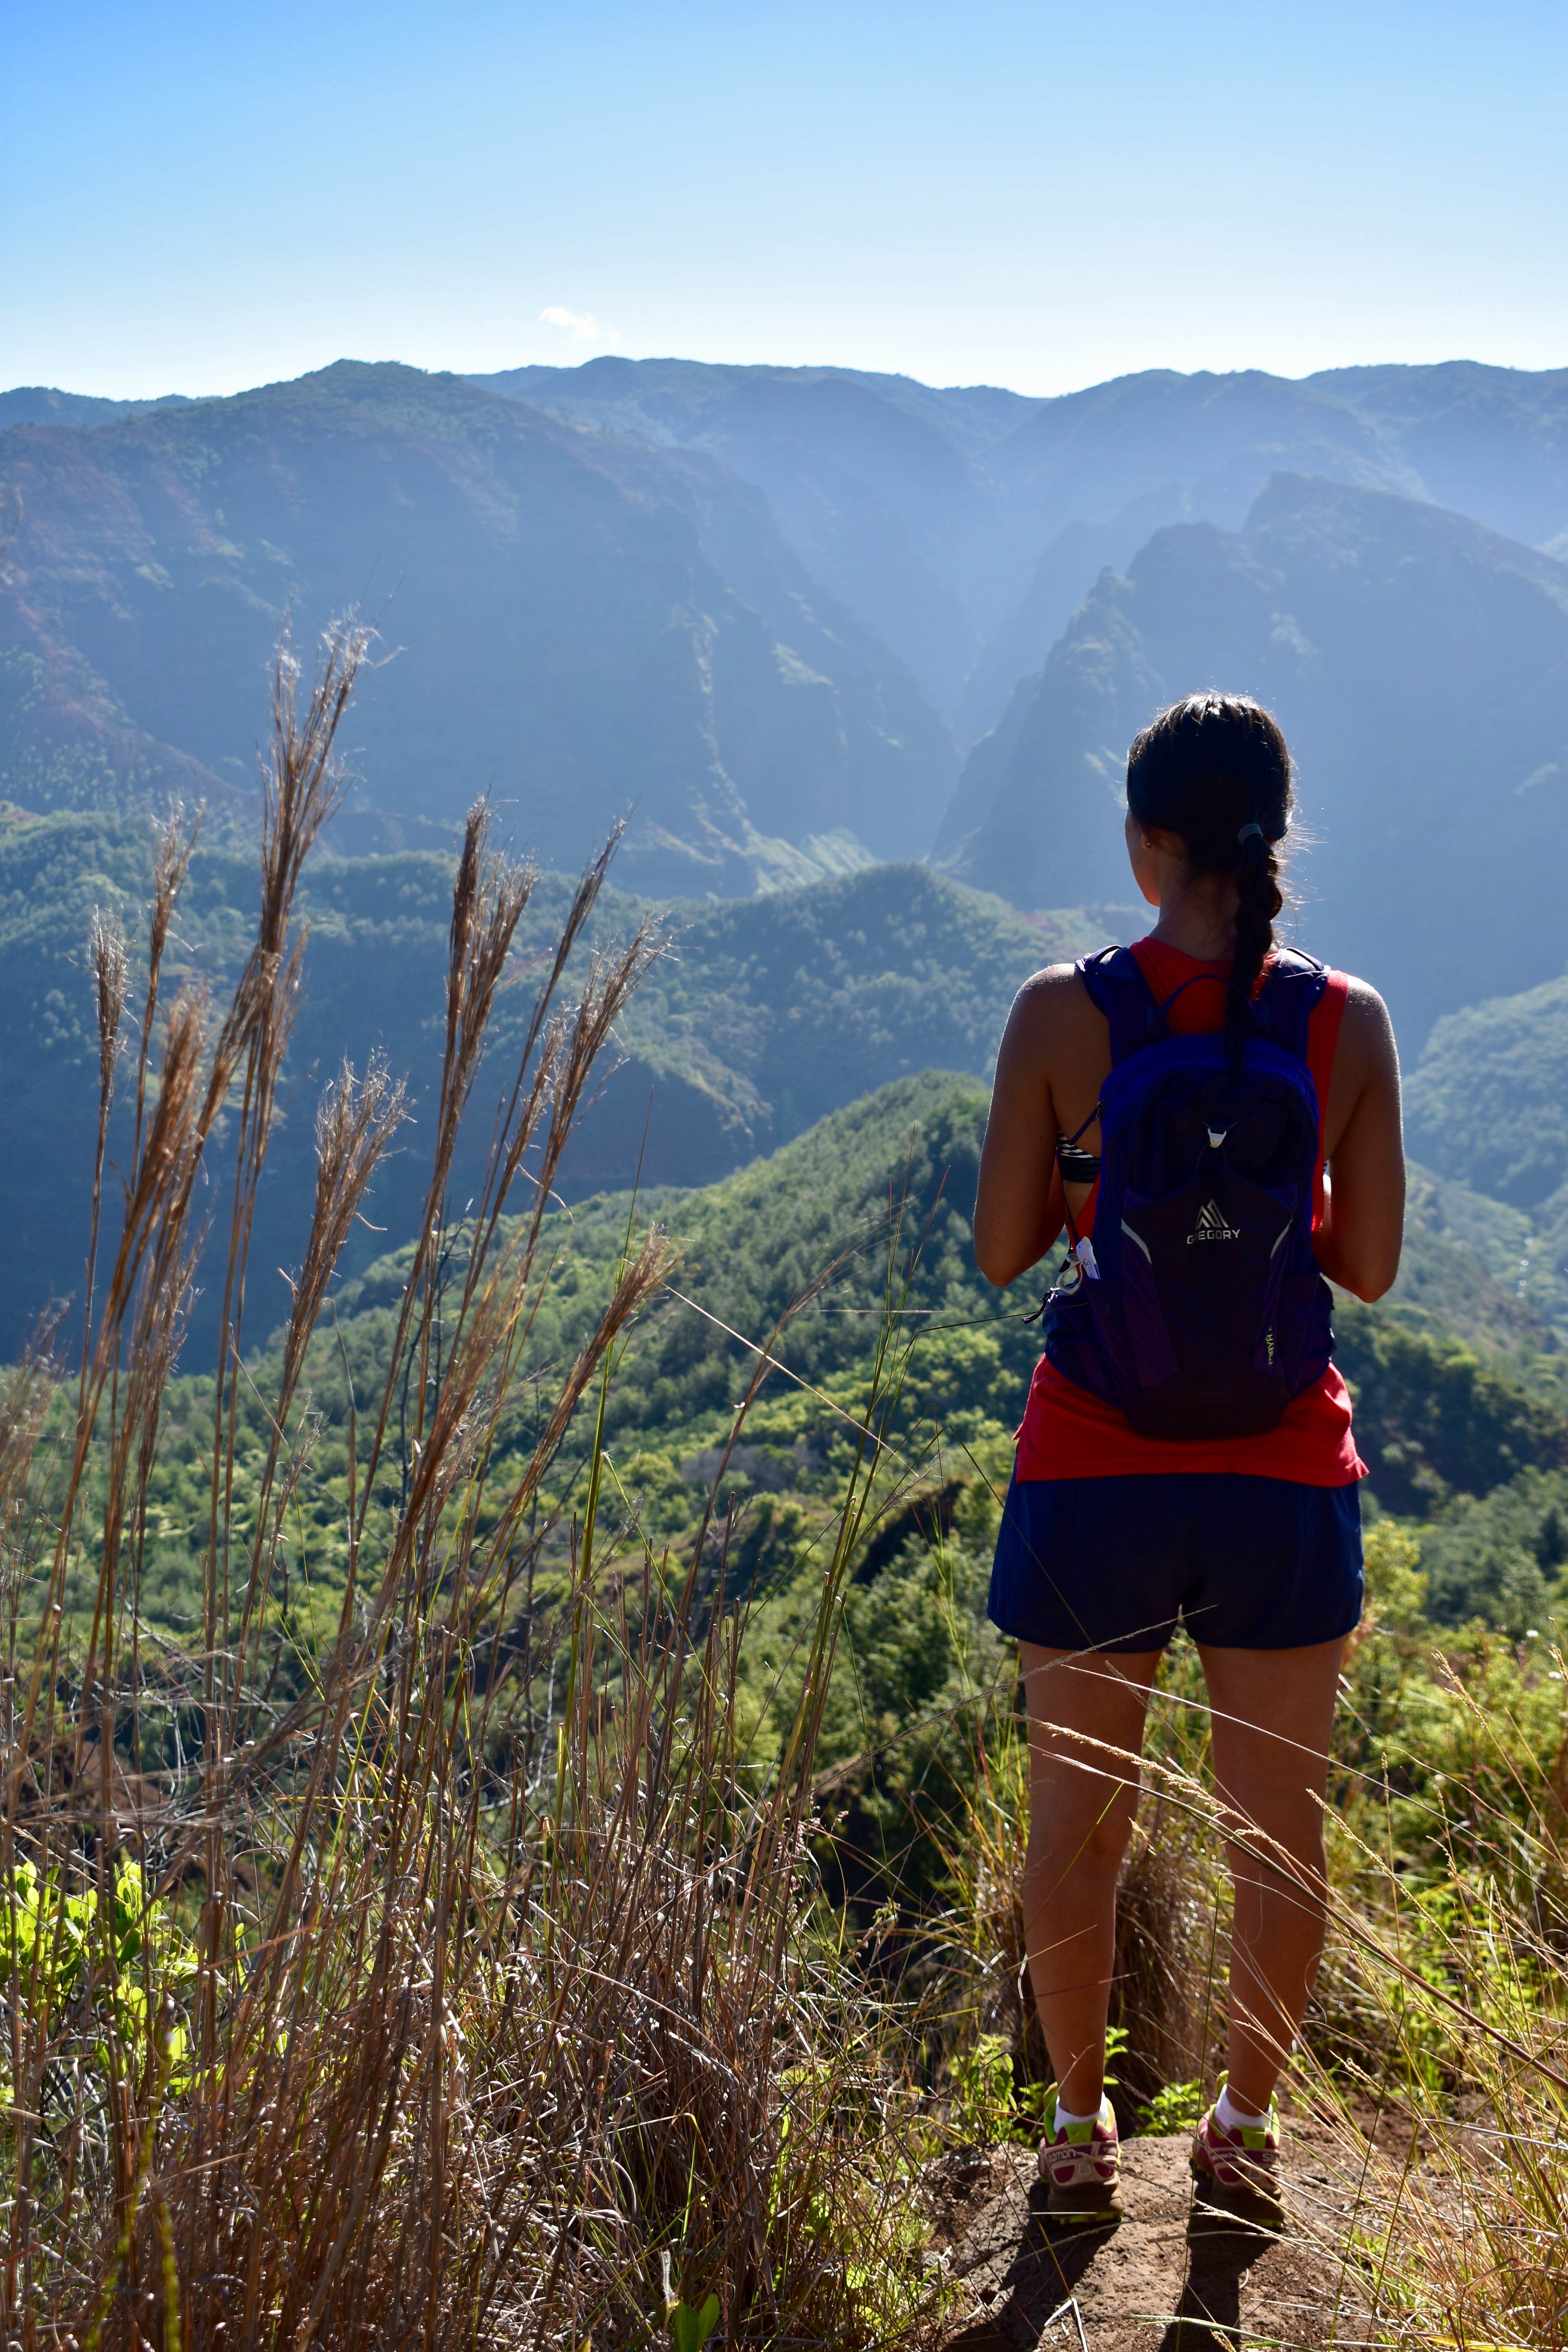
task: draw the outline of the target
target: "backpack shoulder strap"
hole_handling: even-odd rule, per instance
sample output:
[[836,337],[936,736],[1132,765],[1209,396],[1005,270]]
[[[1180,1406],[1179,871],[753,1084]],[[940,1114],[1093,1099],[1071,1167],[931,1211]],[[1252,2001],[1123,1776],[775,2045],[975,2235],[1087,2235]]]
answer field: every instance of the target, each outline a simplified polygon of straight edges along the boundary
[[1077,961],[1076,969],[1096,1007],[1107,1016],[1113,1067],[1131,1054],[1165,1037],[1169,1034],[1159,1006],[1131,949],[1114,945]]
[[1256,1002],[1257,1033],[1304,1062],[1307,1058],[1310,1018],[1327,987],[1327,970],[1320,961],[1288,948],[1275,950],[1263,989]]

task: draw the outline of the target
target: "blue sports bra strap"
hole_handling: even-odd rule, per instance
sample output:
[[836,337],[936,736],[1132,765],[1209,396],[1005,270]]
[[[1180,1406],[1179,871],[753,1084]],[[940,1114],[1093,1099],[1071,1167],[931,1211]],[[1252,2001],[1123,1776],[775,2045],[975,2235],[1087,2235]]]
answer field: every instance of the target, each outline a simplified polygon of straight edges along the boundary
[[1131,1054],[1168,1034],[1160,1008],[1131,949],[1115,945],[1078,961],[1076,969],[1094,1003],[1108,1018],[1112,1065],[1117,1066]]
[[1309,1026],[1311,1013],[1327,988],[1327,971],[1321,961],[1292,950],[1277,950],[1257,1003],[1258,1033],[1304,1062],[1308,1057]]

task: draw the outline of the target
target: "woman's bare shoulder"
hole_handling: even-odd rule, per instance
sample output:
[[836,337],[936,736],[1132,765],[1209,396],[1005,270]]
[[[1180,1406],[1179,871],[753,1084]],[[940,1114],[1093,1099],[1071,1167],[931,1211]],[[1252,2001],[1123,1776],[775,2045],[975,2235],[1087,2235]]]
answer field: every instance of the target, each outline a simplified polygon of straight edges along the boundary
[[1355,1034],[1370,1044],[1394,1034],[1394,1024],[1389,1019],[1389,1010],[1370,981],[1359,981],[1353,971],[1342,971],[1339,977],[1344,981],[1344,1020],[1342,1034]]
[[1397,1055],[1392,1023],[1384,1000],[1372,983],[1349,973],[1343,975],[1347,990],[1341,1032],[1341,1045],[1373,1063]]
[[1046,967],[1031,975],[1023,984],[1014,1001],[1014,1013],[1034,1021],[1055,1022],[1074,1017],[1081,1010],[1093,1011],[1091,1001],[1074,963],[1060,963]]
[[1016,992],[1006,1025],[1005,1045],[1013,1054],[1050,1055],[1079,1036],[1086,1020],[1095,1018],[1094,1008],[1074,964],[1051,964],[1031,975]]

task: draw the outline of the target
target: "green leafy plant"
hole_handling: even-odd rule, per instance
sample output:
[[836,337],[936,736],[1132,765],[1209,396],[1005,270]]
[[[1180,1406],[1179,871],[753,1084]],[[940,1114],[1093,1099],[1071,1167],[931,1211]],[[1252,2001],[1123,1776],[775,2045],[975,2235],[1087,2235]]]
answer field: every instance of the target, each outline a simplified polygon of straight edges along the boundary
[[[138,1864],[122,1854],[116,1869],[107,1914],[90,1885],[73,1893],[57,1870],[42,1874],[29,1858],[13,1864],[8,1889],[0,1892],[0,1988],[46,2036],[64,2029],[103,2066],[110,2063],[109,2036],[113,2034],[124,2070],[142,2075],[153,2053],[155,2021],[163,2019],[159,2050],[171,2083],[179,2084],[187,2049],[186,2030],[179,2019],[199,1974],[197,1948],[177,1919],[172,1900],[148,1900]],[[4,2057],[0,2055],[0,2097],[12,2095]]]
[[710,2293],[699,2307],[687,2304],[672,2284],[672,2263],[669,2250],[662,2250],[659,2257],[667,2326],[673,2352],[700,2352],[718,2324],[721,2308],[719,2295]]
[[1194,2079],[1164,2086],[1139,2110],[1139,2130],[1152,2136],[1171,2136],[1196,2125],[1205,2106],[1202,2080]]
[[700,2352],[700,2347],[707,2343],[718,2323],[721,2309],[719,2296],[710,2294],[697,2309],[680,2301],[672,2304],[666,2314],[672,2352]]
[[984,2033],[952,2057],[950,2071],[952,2088],[951,2114],[953,2126],[963,2139],[984,2147],[1011,2136],[1015,2122],[1013,2055],[1009,2041],[1000,2034]]
[[[1055,2085],[1040,2081],[1016,2084],[1012,2044],[1005,2035],[983,2032],[955,2053],[950,2063],[950,2119],[962,2140],[982,2147],[1009,2142],[1032,2145],[1046,2128],[1056,2100]],[[1119,2077],[1111,2069],[1128,2050],[1128,2028],[1117,2024],[1107,2031],[1105,2087],[1117,2088]]]

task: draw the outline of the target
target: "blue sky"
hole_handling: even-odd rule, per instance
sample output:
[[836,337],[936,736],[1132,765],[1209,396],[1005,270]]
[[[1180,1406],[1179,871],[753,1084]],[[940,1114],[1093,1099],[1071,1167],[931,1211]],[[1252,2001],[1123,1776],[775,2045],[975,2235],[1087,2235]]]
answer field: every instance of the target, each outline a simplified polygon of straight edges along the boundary
[[1568,362],[1568,7],[1492,5],[1148,5],[1142,0],[883,6],[862,0],[531,5],[226,0],[6,0],[0,83],[0,384],[39,382],[120,395],[227,391],[353,356],[477,371],[602,352],[851,365],[1054,393],[1145,366],[1273,369],[1464,356],[1531,368]]

